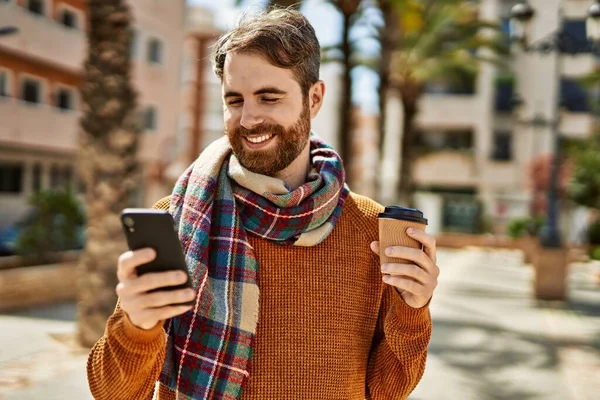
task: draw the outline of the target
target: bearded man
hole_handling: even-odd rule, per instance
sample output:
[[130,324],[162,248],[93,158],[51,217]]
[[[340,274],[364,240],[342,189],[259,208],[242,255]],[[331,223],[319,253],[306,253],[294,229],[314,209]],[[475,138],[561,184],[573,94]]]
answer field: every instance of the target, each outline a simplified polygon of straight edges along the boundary
[[[136,267],[152,260],[156,254],[150,249],[125,252],[118,260],[118,306],[108,322],[105,333],[89,354],[88,381],[95,399],[242,399],[246,400],[405,399],[415,387],[423,374],[431,331],[431,320],[428,306],[439,275],[434,239],[419,229],[407,230],[408,235],[422,244],[422,250],[397,246],[383,249],[387,255],[411,261],[406,264],[380,264],[378,238],[378,215],[384,208],[372,200],[351,192],[346,184],[342,161],[336,152],[311,132],[311,122],[322,106],[326,85],[319,80],[320,48],[314,29],[303,15],[293,10],[274,10],[245,20],[218,41],[214,53],[214,70],[221,80],[226,131],[223,137],[207,147],[179,179],[171,195],[154,206],[170,212],[176,224],[194,289],[167,291],[154,290],[186,282],[185,273],[173,271],[137,276]],[[191,300],[193,306],[173,306]]]

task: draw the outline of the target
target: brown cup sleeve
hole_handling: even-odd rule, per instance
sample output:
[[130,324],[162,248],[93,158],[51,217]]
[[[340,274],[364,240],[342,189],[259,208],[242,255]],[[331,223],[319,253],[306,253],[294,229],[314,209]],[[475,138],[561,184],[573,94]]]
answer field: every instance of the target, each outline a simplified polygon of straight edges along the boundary
[[413,261],[397,258],[389,257],[385,255],[385,248],[392,246],[399,246],[420,249],[422,248],[422,244],[418,241],[408,236],[405,230],[409,227],[414,227],[421,230],[425,230],[425,225],[420,223],[386,218],[379,218],[379,225],[380,257],[381,264],[390,263],[401,263],[414,264]]

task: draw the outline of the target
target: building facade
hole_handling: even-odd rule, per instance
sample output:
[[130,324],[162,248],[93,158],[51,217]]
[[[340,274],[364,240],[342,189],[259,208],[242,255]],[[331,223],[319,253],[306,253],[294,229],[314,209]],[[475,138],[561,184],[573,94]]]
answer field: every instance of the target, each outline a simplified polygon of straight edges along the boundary
[[[530,215],[534,198],[529,171],[534,161],[550,154],[552,143],[552,128],[548,126],[535,126],[518,122],[541,117],[549,121],[556,120],[560,114],[559,130],[561,138],[575,140],[588,137],[594,129],[594,118],[589,102],[590,94],[576,80],[594,71],[598,62],[592,54],[583,52],[572,55],[558,55],[554,53],[542,56],[524,53],[515,49],[512,59],[512,73],[502,72],[488,64],[482,64],[480,71],[471,83],[456,86],[443,82],[431,82],[420,105],[421,111],[418,117],[419,138],[413,176],[418,188],[417,203],[430,217],[430,232],[435,233],[443,231],[474,233],[483,231],[504,232],[509,219]],[[562,29],[579,40],[585,40],[585,20],[591,1],[577,0],[529,0],[536,13],[532,21],[530,41],[534,42]],[[510,8],[518,1],[502,0],[485,0],[481,3],[480,18],[488,20],[499,20],[507,33]],[[524,107],[519,116],[511,106],[511,99],[516,92],[524,99]],[[400,107],[397,99],[391,99],[389,115],[399,115]],[[569,225],[569,214],[562,213],[563,232],[573,231]],[[562,100],[563,106],[562,112],[557,111],[558,95]],[[383,199],[390,199],[393,194],[383,192]],[[559,13],[563,15],[563,27],[559,26]],[[389,140],[400,137],[401,132],[395,132]],[[389,179],[398,179],[395,174],[388,172]],[[397,154],[389,154],[387,160],[394,160]],[[394,132],[399,127],[391,125],[387,128]],[[388,164],[387,171],[399,167]],[[399,146],[392,143],[390,153]]]
[[[19,33],[0,37],[0,146],[0,226],[10,224],[21,218],[28,208],[27,199],[34,192],[41,189],[58,188],[76,184],[75,160],[80,134],[81,100],[78,88],[83,78],[83,64],[86,57],[87,2],[83,0],[1,0],[0,5],[0,26],[17,26]],[[140,156],[144,173],[144,181],[140,185],[139,204],[147,206],[170,190],[154,171],[172,151],[177,132],[179,111],[179,79],[185,0],[168,1],[130,0],[134,21],[134,39],[132,43],[132,79],[143,114],[145,130],[141,139]]]

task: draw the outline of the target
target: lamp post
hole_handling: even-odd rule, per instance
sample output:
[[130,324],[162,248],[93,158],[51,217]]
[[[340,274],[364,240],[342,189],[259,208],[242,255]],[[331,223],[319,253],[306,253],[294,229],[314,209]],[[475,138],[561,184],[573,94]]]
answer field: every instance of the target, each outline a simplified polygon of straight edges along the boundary
[[[583,42],[576,39],[562,29],[562,15],[559,9],[559,30],[544,38],[534,43],[529,44],[529,38],[532,20],[536,13],[526,0],[517,4],[511,9],[510,28],[511,39],[519,45],[524,52],[528,53],[549,54],[557,51],[556,64],[556,73],[555,82],[559,82],[562,76],[561,69],[561,59],[560,55],[564,53],[575,54],[581,51],[596,51],[596,45],[600,40],[600,0],[595,0],[588,11],[586,26],[588,40]],[[552,161],[547,196],[547,217],[540,233],[540,242],[544,248],[560,248],[562,243],[559,227],[559,203],[558,188],[560,137],[559,131],[561,102],[560,90],[559,86],[555,104],[555,119],[545,119],[541,114],[528,121],[521,121],[528,125],[548,127],[552,128]],[[517,99],[514,104],[522,108],[523,103]]]

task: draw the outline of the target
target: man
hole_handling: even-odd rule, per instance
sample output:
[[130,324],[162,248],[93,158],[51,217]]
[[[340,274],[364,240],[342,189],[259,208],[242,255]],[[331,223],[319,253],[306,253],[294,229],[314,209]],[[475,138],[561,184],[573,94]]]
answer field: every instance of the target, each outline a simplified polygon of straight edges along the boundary
[[[322,105],[326,85],[319,80],[320,48],[313,28],[299,12],[278,9],[244,21],[217,42],[214,57],[215,72],[222,80],[226,136],[210,145],[179,180],[171,196],[154,206],[169,211],[176,222],[195,290],[147,291],[184,282],[186,278],[180,271],[137,276],[134,268],[154,258],[150,249],[124,253],[118,261],[118,306],[107,324],[106,333],[89,354],[88,381],[96,399],[151,399],[158,379],[158,399],[404,399],[415,388],[423,373],[431,328],[428,304],[437,282],[436,249],[432,238],[418,229],[407,234],[422,243],[424,251],[400,247],[385,249],[388,254],[414,263],[379,266],[377,215],[383,208],[371,200],[350,192],[344,182],[344,171],[338,155],[310,132],[310,123]],[[172,306],[192,299],[194,306]]]

